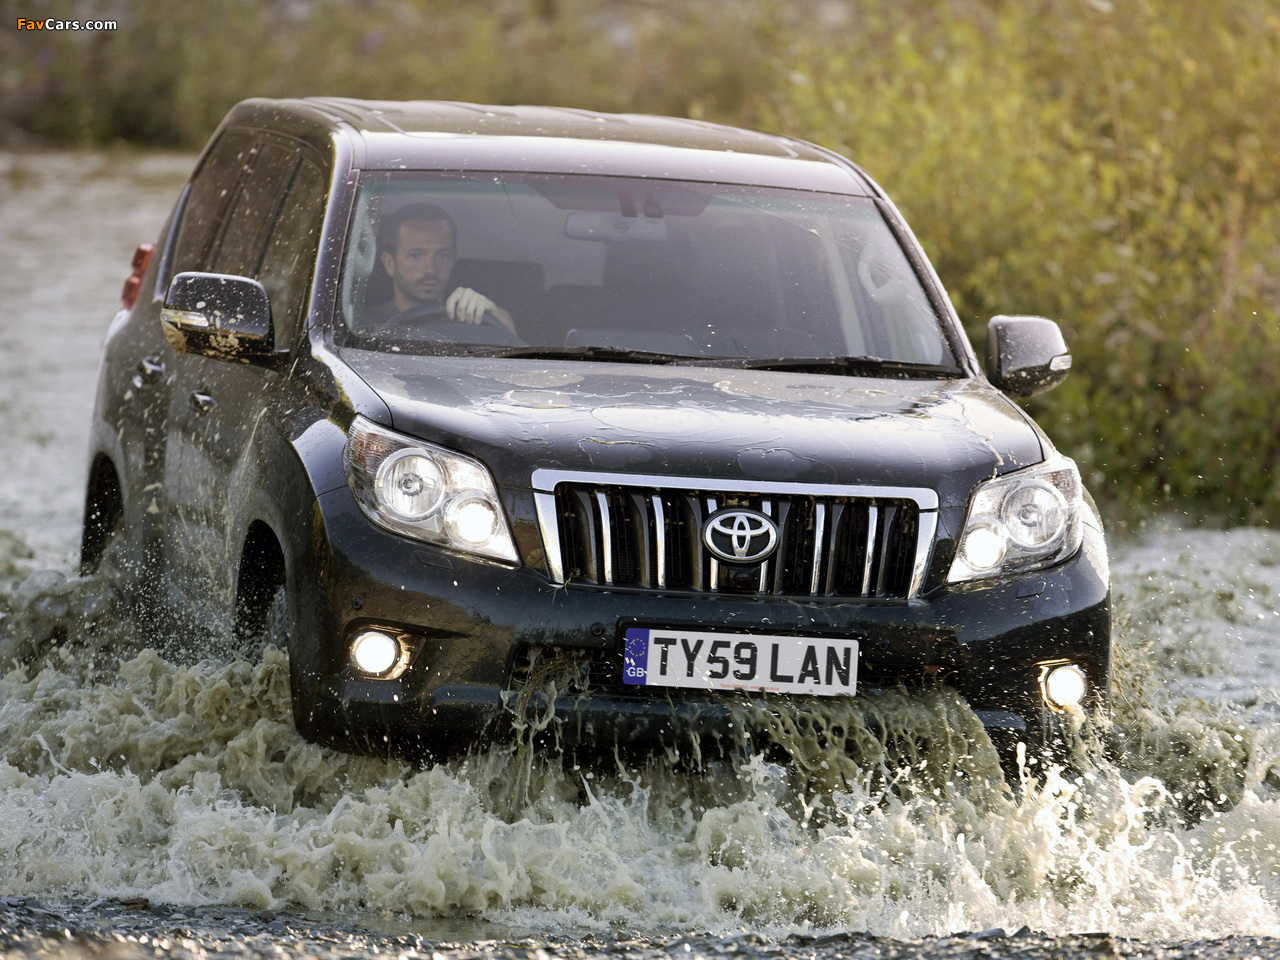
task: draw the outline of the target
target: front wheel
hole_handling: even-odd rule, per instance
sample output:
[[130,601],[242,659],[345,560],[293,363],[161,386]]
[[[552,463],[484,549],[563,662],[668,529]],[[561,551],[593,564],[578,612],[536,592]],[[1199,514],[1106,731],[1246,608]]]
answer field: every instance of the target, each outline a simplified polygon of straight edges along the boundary
[[269,590],[242,589],[238,602],[231,656],[253,663],[260,662],[267,646],[273,646],[288,654],[290,697],[295,728],[304,739],[315,740],[314,701],[307,693],[301,658],[297,649],[296,608],[280,570],[280,579],[272,584]]

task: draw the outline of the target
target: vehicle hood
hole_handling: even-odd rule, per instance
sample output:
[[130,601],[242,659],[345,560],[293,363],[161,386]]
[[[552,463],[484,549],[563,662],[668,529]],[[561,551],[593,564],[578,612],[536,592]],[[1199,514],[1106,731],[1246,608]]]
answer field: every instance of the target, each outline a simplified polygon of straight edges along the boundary
[[706,478],[930,487],[938,492],[942,503],[964,505],[975,482],[1044,459],[1040,435],[1020,409],[984,381],[968,379],[907,380],[871,377],[618,363],[397,355],[343,348],[341,357],[379,394],[389,409],[394,429],[476,456],[489,466],[501,486],[529,487],[531,471],[538,468]]

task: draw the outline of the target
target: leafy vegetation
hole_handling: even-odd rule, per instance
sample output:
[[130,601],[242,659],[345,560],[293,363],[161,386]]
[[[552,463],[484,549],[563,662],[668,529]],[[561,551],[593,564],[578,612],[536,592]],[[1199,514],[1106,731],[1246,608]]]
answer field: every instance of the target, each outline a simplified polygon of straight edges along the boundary
[[639,0],[431,0],[412,4],[387,0],[214,0],[196,7],[151,0],[79,4],[78,15],[118,18],[117,32],[31,36],[5,31],[0,119],[12,133],[71,143],[138,142],[198,146],[232,102],[244,97],[312,94],[542,103],[683,115],[768,129],[827,144],[853,157],[893,194],[927,249],[980,349],[989,315],[1033,312],[1061,320],[1077,361],[1071,379],[1032,410],[1120,517],[1174,506],[1215,522],[1280,521],[1280,163],[1280,8],[1271,0],[1170,4],[1144,0],[802,0],[783,2]]
[[1280,170],[1270,159],[1280,151],[1280,16],[1266,3],[1185,4],[998,3],[928,19],[887,5],[863,16],[853,42],[836,51],[821,43],[808,52],[766,125],[803,133],[855,157],[900,200],[978,342],[987,316],[1002,312],[1036,313],[1061,319],[1077,360],[1072,379],[1034,407],[1038,420],[1094,474],[1093,485],[1128,510],[1175,504],[1230,521],[1280,518]]

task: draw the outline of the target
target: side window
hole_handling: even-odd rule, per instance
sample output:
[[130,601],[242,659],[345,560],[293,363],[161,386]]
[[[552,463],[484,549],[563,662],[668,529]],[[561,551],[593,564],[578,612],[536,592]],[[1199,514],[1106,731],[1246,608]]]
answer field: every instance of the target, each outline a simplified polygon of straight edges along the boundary
[[216,250],[210,260],[210,272],[253,277],[257,274],[268,233],[280,207],[285,188],[291,179],[298,160],[298,149],[264,141],[255,147],[257,153],[247,177],[242,179],[225,217],[225,227],[216,242]]
[[223,212],[236,191],[237,184],[252,166],[256,154],[251,132],[232,128],[223,135],[207,156],[192,182],[178,233],[171,275],[185,271],[200,271],[206,269],[210,246],[222,221]]
[[304,157],[284,198],[280,214],[271,233],[257,278],[264,286],[271,304],[277,346],[291,346],[297,334],[307,304],[323,221],[326,197],[326,182],[321,169]]

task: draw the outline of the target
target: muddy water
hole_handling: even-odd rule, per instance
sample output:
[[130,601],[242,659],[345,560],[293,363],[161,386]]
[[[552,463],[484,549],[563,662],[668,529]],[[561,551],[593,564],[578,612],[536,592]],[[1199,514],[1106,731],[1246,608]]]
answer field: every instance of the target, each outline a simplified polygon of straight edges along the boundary
[[1005,789],[972,713],[944,690],[913,698],[889,693],[873,704],[887,727],[929,730],[927,750],[868,737],[860,764],[810,751],[801,773],[754,758],[694,774],[657,761],[638,768],[567,769],[517,751],[497,751],[426,769],[335,754],[300,741],[289,722],[286,661],[272,649],[252,663],[166,657],[144,644],[109,573],[89,581],[73,576],[87,431],[98,352],[136,241],[154,239],[191,157],[61,154],[0,157],[0,369],[0,856],[0,945],[56,955],[110,948],[122,956],[293,953],[430,955],[875,956],[1076,955],[1155,951],[1154,943],[1190,939],[1205,954],[1275,953],[1280,930],[1280,652],[1280,534],[1257,528],[1218,533],[1155,528],[1117,550],[1115,574],[1120,635],[1114,722],[1081,735],[1083,775]]

